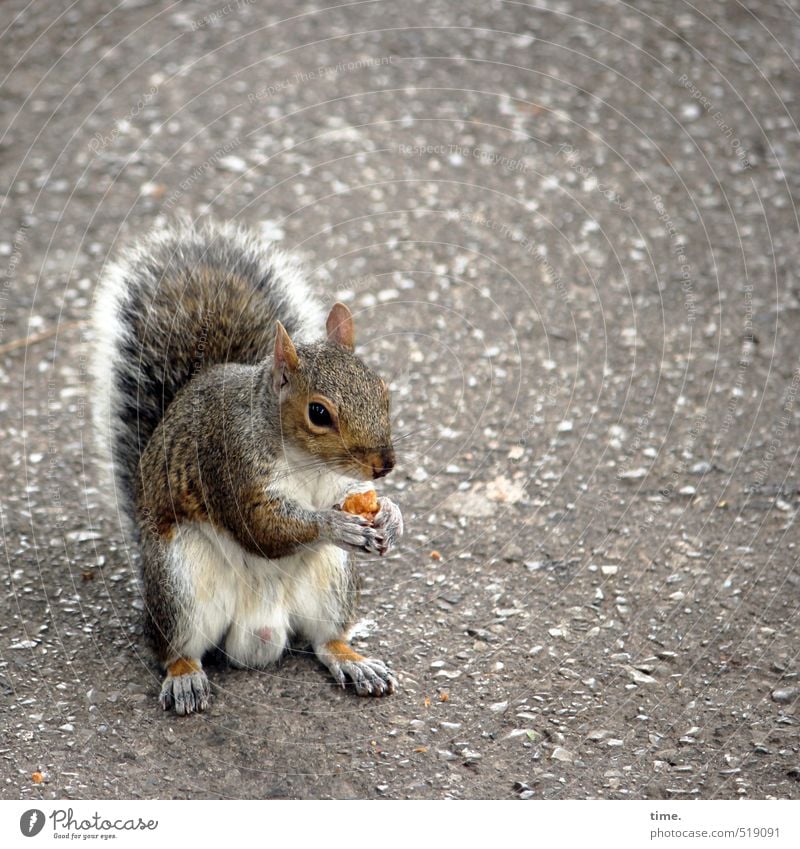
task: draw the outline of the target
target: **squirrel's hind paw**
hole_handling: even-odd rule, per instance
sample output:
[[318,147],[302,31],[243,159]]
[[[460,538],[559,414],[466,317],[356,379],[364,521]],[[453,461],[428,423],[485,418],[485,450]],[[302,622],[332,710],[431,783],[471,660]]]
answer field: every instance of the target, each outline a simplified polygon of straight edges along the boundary
[[343,689],[348,679],[352,682],[356,693],[360,696],[380,697],[394,693],[399,684],[393,672],[380,659],[363,657],[342,641],[332,641],[316,651],[317,655]]
[[378,697],[394,693],[398,685],[396,678],[392,672],[383,661],[375,658],[366,658],[362,661],[354,663],[345,663],[343,672],[353,681],[356,692],[359,696],[373,696]]
[[198,662],[193,660],[180,659],[168,667],[167,675],[162,685],[159,701],[164,710],[174,709],[176,715],[186,715],[196,712],[202,712],[208,708],[211,693],[208,678]]

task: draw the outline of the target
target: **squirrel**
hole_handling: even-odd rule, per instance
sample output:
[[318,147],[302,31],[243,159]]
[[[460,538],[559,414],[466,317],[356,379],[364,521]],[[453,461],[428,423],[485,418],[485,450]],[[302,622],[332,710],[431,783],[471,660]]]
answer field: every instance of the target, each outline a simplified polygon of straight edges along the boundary
[[129,518],[141,555],[141,580],[146,612],[146,631],[165,673],[159,704],[182,716],[207,709],[212,691],[202,664],[205,653],[220,650],[235,667],[263,667],[279,660],[292,640],[304,641],[343,688],[349,679],[358,695],[382,696],[396,691],[397,677],[383,661],[356,653],[346,639],[355,617],[359,583],[351,552],[385,555],[404,532],[399,507],[383,496],[374,520],[345,512],[339,506],[348,490],[388,474],[395,465],[388,385],[354,354],[354,322],[349,308],[336,302],[325,317],[295,258],[266,244],[242,227],[210,222],[197,226],[186,220],[151,235],[103,269],[95,300],[93,369],[99,399],[94,412],[101,456],[110,474],[120,514]]

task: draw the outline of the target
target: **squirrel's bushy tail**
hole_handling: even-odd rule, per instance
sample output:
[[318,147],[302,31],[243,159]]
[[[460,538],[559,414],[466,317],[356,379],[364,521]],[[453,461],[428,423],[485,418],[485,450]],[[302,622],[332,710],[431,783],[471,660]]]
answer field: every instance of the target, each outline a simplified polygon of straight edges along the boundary
[[116,498],[124,513],[131,516],[136,472],[142,452],[175,395],[202,369],[225,362],[256,363],[272,352],[275,319],[279,319],[296,342],[310,342],[322,337],[325,316],[306,284],[301,268],[292,257],[269,247],[254,234],[236,226],[207,223],[197,227],[186,221],[146,238],[105,268],[96,293],[93,321],[95,344],[92,369],[96,383],[94,412],[95,428],[104,462],[111,472]]

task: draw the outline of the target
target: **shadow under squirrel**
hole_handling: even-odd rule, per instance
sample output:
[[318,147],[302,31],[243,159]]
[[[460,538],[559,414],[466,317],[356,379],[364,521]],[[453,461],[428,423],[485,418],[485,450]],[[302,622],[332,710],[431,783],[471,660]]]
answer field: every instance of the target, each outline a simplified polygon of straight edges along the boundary
[[166,674],[160,697],[162,707],[184,715],[207,708],[211,689],[201,661],[207,651],[220,648],[233,665],[264,667],[280,658],[292,636],[307,642],[342,687],[349,678],[358,694],[380,696],[394,691],[397,679],[384,662],[359,655],[346,642],[357,604],[358,582],[350,551],[385,554],[404,530],[398,506],[384,497],[374,521],[336,509],[355,482],[380,478],[395,465],[387,384],[354,355],[354,329],[351,311],[337,302],[326,318],[293,258],[262,243],[255,235],[233,225],[185,223],[150,236],[105,269],[98,288],[93,320],[96,343],[93,368],[98,390],[95,418],[102,455],[111,471],[120,514],[130,517],[140,548],[148,634]]

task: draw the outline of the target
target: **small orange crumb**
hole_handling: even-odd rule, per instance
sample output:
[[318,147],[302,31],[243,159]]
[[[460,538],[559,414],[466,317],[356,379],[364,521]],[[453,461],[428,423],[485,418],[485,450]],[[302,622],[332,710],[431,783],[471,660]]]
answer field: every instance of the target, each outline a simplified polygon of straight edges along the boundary
[[439,561],[442,559],[442,556],[438,550],[434,550],[430,552],[430,556],[432,560]]
[[427,707],[425,708],[430,707],[431,701],[430,703],[430,698],[426,696],[424,700],[424,706]]
[[37,784],[41,784],[44,780],[44,776],[41,772],[37,771],[31,775],[33,783]]
[[358,492],[350,494],[344,501],[341,508],[346,512],[353,514],[360,515],[373,521],[380,508],[375,490],[370,490],[366,492]]
[[424,746],[417,746],[419,747],[415,747],[414,752],[417,753],[426,753],[428,750],[428,748]]
[[447,692],[444,692],[440,693],[439,698],[440,702],[448,702],[449,700],[449,693]]

